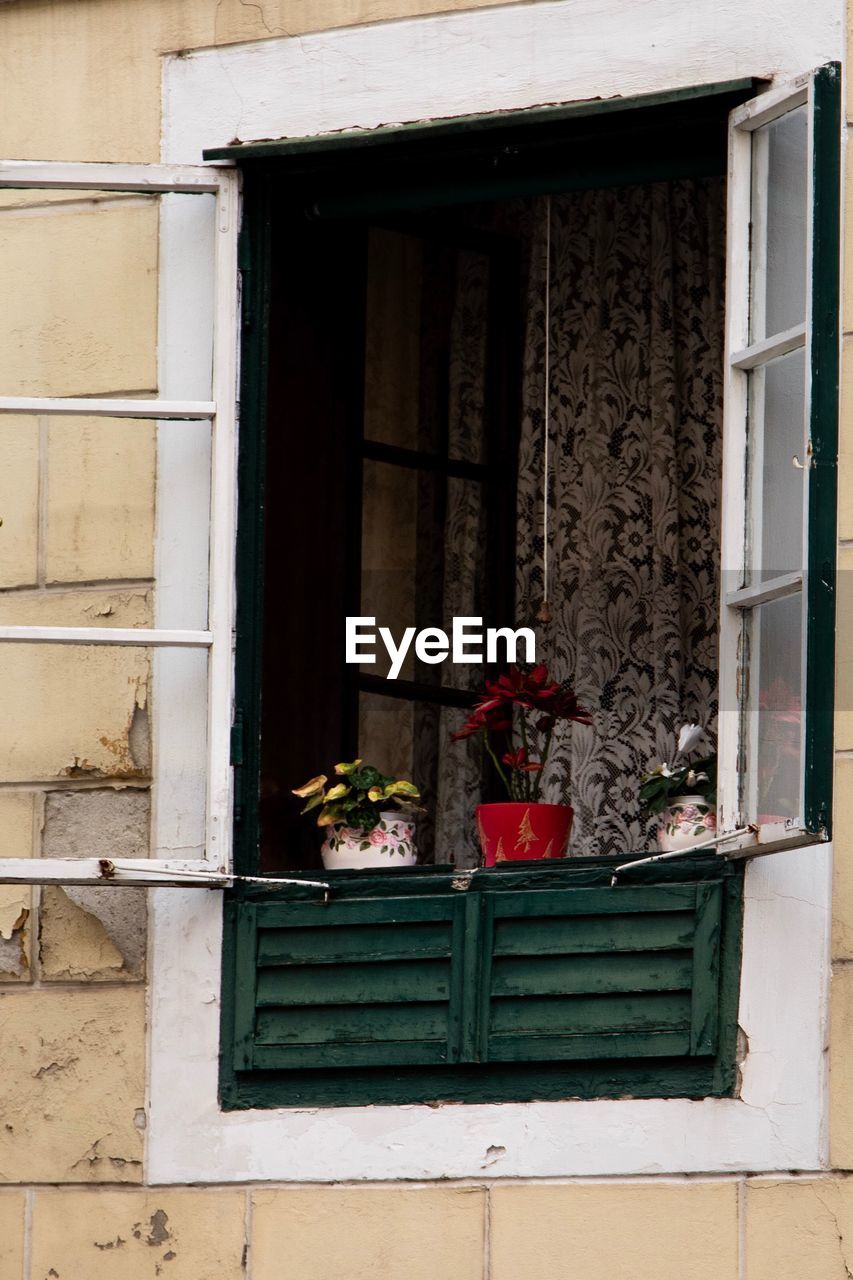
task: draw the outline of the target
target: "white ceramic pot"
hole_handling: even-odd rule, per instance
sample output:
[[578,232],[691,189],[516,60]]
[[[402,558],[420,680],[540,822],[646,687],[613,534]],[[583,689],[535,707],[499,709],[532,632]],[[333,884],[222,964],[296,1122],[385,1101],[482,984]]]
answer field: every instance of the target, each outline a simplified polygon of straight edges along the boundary
[[342,825],[334,825],[327,828],[321,851],[324,869],[331,870],[377,868],[389,869],[413,866],[417,863],[414,843],[415,822],[396,811],[385,811],[380,814],[380,824],[368,833]]
[[694,795],[673,796],[668,808],[661,813],[658,829],[658,841],[660,849],[665,852],[676,852],[694,847],[716,836],[716,807],[703,796]]

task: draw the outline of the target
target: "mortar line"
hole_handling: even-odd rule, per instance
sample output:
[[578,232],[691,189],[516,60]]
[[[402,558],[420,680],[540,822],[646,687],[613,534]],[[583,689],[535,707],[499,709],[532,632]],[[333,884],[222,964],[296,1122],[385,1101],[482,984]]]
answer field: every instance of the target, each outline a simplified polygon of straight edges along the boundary
[[746,1280],[746,1223],[747,1201],[747,1182],[744,1177],[738,1180],[737,1193],[737,1218],[738,1240],[738,1274],[739,1280]]
[[34,1187],[25,1189],[23,1248],[22,1280],[32,1280],[32,1230],[35,1193]]
[[252,1280],[253,1265],[252,1258],[253,1207],[253,1190],[247,1186],[245,1193],[244,1224],[244,1253],[243,1262],[244,1280]]
[[[41,885],[33,883],[30,887],[31,895],[30,938],[30,988],[40,989],[42,985],[40,954],[40,924],[42,900]],[[31,855],[34,860],[41,860],[42,838],[45,814],[45,799],[44,792],[37,792],[33,808],[33,815],[31,839]]]
[[48,459],[49,425],[47,416],[39,416],[37,420],[39,429],[38,454],[38,506],[37,529],[37,565],[36,572],[38,588],[44,588],[46,581],[46,554],[48,483]]
[[79,591],[112,591],[150,589],[155,586],[153,578],[104,579],[55,581],[35,585],[27,584],[5,588],[0,593],[1,597],[14,596],[18,597],[31,595],[38,598],[46,595],[66,594]]
[[492,1254],[491,1243],[492,1221],[492,1205],[491,1196],[492,1188],[489,1184],[484,1187],[485,1192],[484,1215],[483,1267],[483,1274],[484,1280],[491,1280],[492,1270]]

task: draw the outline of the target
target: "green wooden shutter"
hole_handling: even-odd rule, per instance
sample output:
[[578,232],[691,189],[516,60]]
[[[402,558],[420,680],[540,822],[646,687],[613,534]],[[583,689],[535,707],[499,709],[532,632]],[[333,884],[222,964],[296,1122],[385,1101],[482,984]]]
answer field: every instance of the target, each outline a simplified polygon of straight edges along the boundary
[[440,893],[339,898],[330,902],[242,903],[237,910],[234,1070],[296,1070],[598,1060],[712,1055],[717,1049],[720,934],[723,888],[721,882],[562,889],[503,889],[487,878],[459,892],[448,881]]
[[246,981],[238,985],[235,1009],[235,1070],[431,1065],[459,1060],[464,955],[465,899],[443,895],[390,897],[332,901],[328,906],[298,901],[285,904],[241,904],[238,918],[237,971]]
[[699,884],[661,886],[488,892],[483,895],[481,999],[477,1060],[492,1062],[542,1061],[711,1054],[716,1050],[722,884]]

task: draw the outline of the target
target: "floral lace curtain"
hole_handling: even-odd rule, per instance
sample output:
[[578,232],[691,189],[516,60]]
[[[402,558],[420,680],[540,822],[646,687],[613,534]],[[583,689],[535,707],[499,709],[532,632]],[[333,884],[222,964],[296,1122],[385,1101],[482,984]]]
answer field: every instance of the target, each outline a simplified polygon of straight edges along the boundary
[[[549,534],[551,622],[537,627],[539,655],[559,678],[571,678],[582,701],[595,710],[595,729],[576,726],[563,738],[555,757],[552,781],[569,775],[561,798],[576,808],[571,850],[574,855],[627,852],[653,842],[655,827],[640,820],[637,780],[650,761],[671,758],[677,726],[688,719],[714,730],[717,692],[718,544],[723,321],[724,195],[721,179],[702,179],[574,193],[551,199],[550,357],[551,361]],[[537,200],[534,207],[519,468],[517,586],[518,622],[531,625],[542,597],[545,200]]]

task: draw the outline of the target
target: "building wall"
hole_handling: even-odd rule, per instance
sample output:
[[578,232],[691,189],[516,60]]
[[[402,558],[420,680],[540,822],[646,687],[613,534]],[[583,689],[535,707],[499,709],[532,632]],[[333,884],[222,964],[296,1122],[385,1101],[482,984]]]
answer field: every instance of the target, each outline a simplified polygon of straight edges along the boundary
[[[853,1271],[853,939],[853,836],[844,819],[853,791],[853,594],[842,571],[839,586],[836,867],[833,906],[828,1163],[824,1172],[718,1176],[543,1179],[478,1179],[381,1185],[218,1185],[215,1159],[203,1186],[150,1186],[147,1158],[147,924],[144,890],[0,887],[0,1277],[4,1280],[238,1280],[324,1280],[380,1276],[389,1280],[569,1280],[708,1280],[845,1280]],[[161,81],[164,55],[484,5],[388,0],[219,0],[13,0],[0,8],[0,155],[13,158],[154,161],[161,155]],[[22,417],[2,422],[5,448],[0,476],[0,607],[3,622],[130,626],[150,623],[153,615],[156,453],[152,427],[92,419],[81,421]],[[6,646],[0,668],[0,851],[4,856],[144,856],[148,847],[151,671],[145,650]],[[7,192],[0,203],[0,388],[3,394],[152,394],[157,388],[157,208],[139,197],[90,202],[72,193],[42,197]],[[803,37],[773,18],[783,3],[681,6],[655,0],[654,15],[700,49],[705,21],[726,26],[736,49],[739,31],[768,28],[768,44],[759,57],[747,42],[740,64],[712,41],[677,80],[710,79],[714,66],[733,75],[808,69],[841,10],[816,4]],[[842,423],[840,569],[853,565],[853,425]],[[637,53],[630,90],[660,87],[667,57]],[[589,0],[576,13],[578,40],[620,11]],[[853,376],[853,320],[843,356],[845,405]],[[845,316],[853,317],[853,261],[845,267]],[[601,49],[584,52],[591,79],[601,67]],[[678,25],[689,10],[693,31]]]

